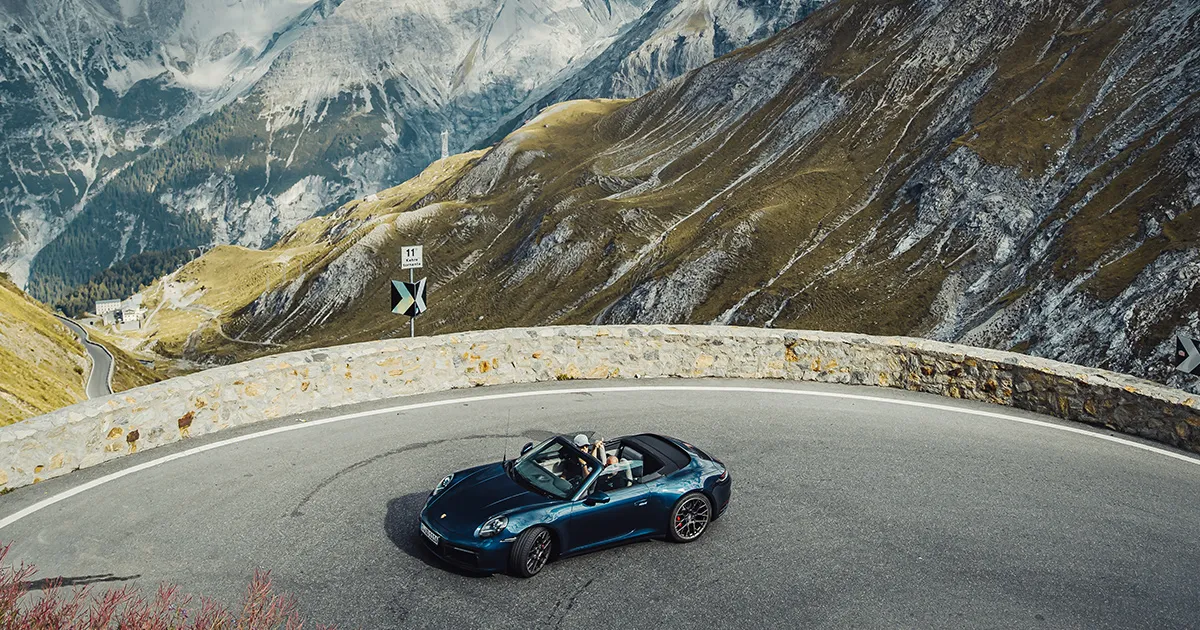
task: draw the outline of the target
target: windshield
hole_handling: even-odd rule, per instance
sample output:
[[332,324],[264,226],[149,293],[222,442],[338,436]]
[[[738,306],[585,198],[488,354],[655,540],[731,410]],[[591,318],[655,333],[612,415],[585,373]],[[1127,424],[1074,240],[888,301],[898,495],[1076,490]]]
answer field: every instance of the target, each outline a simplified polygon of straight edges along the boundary
[[599,462],[565,440],[557,437],[543,442],[515,461],[511,469],[516,477],[546,494],[562,499],[569,499],[575,495],[596,468]]

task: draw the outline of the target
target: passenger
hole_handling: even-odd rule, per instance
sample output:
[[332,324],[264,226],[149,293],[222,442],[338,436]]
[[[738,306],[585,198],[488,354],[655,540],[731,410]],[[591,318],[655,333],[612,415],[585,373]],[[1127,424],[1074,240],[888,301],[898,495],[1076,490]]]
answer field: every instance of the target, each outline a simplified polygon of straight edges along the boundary
[[603,488],[609,491],[616,489],[627,487],[630,485],[619,469],[610,468],[620,463],[618,459],[615,455],[608,455],[605,461],[605,468],[598,485]]

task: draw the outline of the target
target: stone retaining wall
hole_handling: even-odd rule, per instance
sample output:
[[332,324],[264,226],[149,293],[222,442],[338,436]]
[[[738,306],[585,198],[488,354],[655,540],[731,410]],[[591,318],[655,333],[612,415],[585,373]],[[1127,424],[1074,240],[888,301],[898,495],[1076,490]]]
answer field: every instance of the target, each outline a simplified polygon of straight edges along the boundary
[[1124,375],[1010,353],[907,338],[834,333],[703,326],[582,326],[488,331],[376,342],[282,354],[177,378],[79,404],[0,429],[0,487],[15,488],[135,452],[232,427],[350,404],[480,385],[572,379],[655,377],[782,379],[902,388],[1010,406],[1112,429],[1200,453],[1200,404],[1190,394]]

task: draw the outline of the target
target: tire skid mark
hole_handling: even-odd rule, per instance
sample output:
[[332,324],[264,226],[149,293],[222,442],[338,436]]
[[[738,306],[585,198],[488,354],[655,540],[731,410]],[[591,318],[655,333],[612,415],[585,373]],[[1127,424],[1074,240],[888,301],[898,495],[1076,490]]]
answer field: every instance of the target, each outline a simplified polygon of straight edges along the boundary
[[[405,445],[367,458],[345,467],[326,478],[317,484],[312,491],[307,494],[287,516],[294,517],[300,517],[304,515],[302,508],[325,488],[345,475],[389,457],[451,442],[484,439],[507,439],[515,436],[504,434],[479,434],[456,438],[447,438]],[[534,439],[546,432],[532,430],[518,435]]]
[[570,615],[578,599],[594,582],[596,578],[590,578],[571,593],[567,595],[560,596],[547,616],[543,626],[550,628],[563,628]]

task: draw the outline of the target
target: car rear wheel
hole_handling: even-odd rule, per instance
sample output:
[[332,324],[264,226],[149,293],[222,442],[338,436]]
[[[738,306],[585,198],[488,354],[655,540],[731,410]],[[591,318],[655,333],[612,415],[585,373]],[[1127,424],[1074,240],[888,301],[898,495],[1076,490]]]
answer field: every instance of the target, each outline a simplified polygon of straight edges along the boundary
[[553,550],[553,541],[549,530],[544,527],[531,527],[522,532],[514,543],[510,556],[510,567],[513,574],[519,577],[528,578],[537,574],[547,563]]
[[668,532],[669,538],[675,542],[684,543],[691,542],[698,539],[703,534],[712,518],[712,506],[710,501],[703,493],[694,492],[684,496],[679,500],[671,511]]

